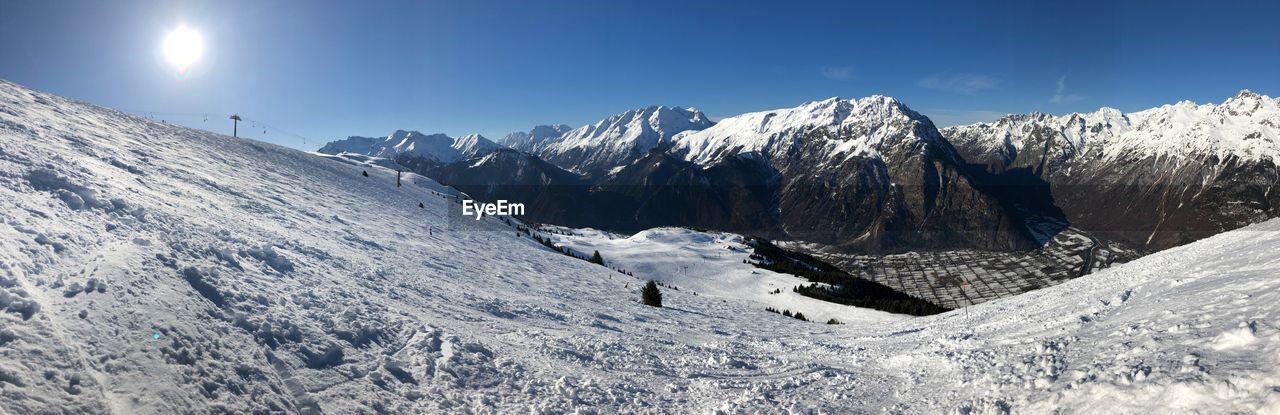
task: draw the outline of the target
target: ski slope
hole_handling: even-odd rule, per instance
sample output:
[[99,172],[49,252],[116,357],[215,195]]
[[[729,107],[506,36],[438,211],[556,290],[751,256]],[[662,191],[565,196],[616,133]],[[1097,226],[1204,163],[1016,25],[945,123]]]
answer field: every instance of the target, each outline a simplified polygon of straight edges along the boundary
[[[1154,255],[1046,289],[933,317],[907,318],[867,312],[843,325],[807,323],[765,312],[760,299],[734,293],[735,280],[714,294],[715,281],[702,281],[707,296],[651,259],[653,276],[684,286],[664,292],[664,309],[638,304],[642,262],[632,263],[634,278],[548,250],[497,220],[451,221],[448,190],[425,178],[406,174],[404,187],[395,187],[395,172],[372,163],[357,163],[155,122],[0,82],[0,320],[0,413],[181,413],[185,412],[396,413],[846,413],[1277,412],[1280,401],[1280,221],[1271,221]],[[606,259],[629,261],[625,246],[598,242]],[[638,250],[685,242],[675,237],[644,242]]]

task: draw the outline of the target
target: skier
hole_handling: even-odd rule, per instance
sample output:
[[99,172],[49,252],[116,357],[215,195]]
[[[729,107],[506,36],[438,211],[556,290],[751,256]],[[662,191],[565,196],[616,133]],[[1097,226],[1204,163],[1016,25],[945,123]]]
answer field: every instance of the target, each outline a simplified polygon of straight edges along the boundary
[[421,202],[418,204],[419,208],[425,208],[424,204]]
[[362,172],[363,177],[369,177],[368,172],[367,174],[367,170],[363,171]]

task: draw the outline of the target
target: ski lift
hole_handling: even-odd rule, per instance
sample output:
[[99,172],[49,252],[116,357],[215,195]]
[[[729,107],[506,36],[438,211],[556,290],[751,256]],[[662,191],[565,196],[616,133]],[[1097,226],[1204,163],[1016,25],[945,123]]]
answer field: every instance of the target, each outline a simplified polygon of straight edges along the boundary
[[238,122],[241,121],[241,117],[237,115],[234,114],[228,118],[232,120],[233,120],[233,137],[237,137]]

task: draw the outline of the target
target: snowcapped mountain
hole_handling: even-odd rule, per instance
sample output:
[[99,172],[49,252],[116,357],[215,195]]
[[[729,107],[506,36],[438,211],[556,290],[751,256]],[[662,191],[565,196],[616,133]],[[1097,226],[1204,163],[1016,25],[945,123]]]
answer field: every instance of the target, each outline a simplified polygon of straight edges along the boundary
[[707,169],[730,162],[745,166],[750,159],[775,172],[772,206],[784,237],[859,250],[880,251],[957,247],[1003,250],[1031,247],[1037,242],[1024,230],[1023,221],[1007,202],[986,191],[985,184],[970,176],[961,158],[928,119],[891,97],[875,96],[859,99],[830,99],[806,103],[793,108],[751,113],[725,119],[705,130],[675,136],[670,153]]
[[1107,107],[1091,113],[1056,116],[1041,114],[1011,115],[994,122],[943,129],[943,134],[972,162],[983,164],[993,173],[1021,169],[1049,181],[1055,200],[1071,220],[1088,230],[1099,231],[1139,247],[1158,250],[1280,215],[1280,193],[1270,190],[1280,180],[1275,163],[1280,160],[1280,101],[1245,90],[1219,104],[1197,104],[1187,101],[1127,114]]
[[514,132],[507,135],[498,141],[498,144],[515,149],[528,152],[532,151],[541,143],[549,139],[559,138],[573,128],[563,124],[557,125],[542,125],[536,126],[528,132]]
[[1127,157],[1147,158],[1152,157],[1202,158],[1212,156],[1223,160],[1232,157],[1247,161],[1280,160],[1280,100],[1244,90],[1220,104],[1198,104],[1187,101],[1127,114],[1112,108],[1103,108],[1093,113],[1074,113],[1062,116],[1041,114],[1011,115],[994,122],[946,128],[943,133],[957,146],[982,156],[999,155],[998,164],[1013,164],[1020,154],[1029,151],[1036,155],[1045,146],[1049,147],[1051,160],[1058,161],[1079,157],[1103,159],[1109,161]]
[[[765,297],[761,289],[794,284],[786,276],[744,267],[749,254],[734,235],[661,229],[626,238],[585,235],[563,238],[573,246],[600,250],[607,263],[633,270],[633,277],[549,250],[493,217],[467,222],[451,220],[452,190],[412,173],[399,188],[392,170],[157,122],[0,82],[0,281],[0,413],[174,413],[189,412],[378,413],[672,413],[832,413],[897,412],[909,413],[1269,413],[1280,404],[1275,388],[1280,375],[1280,219],[1232,231],[1048,288],[939,315],[915,318],[814,304],[795,296]],[[763,310],[772,303],[843,320],[839,325],[802,322]],[[637,287],[648,279],[664,280],[663,309],[639,305]]]
[[509,138],[518,144],[511,147],[532,153],[565,169],[588,175],[599,175],[638,159],[651,150],[668,144],[674,136],[682,132],[701,130],[714,125],[701,111],[694,108],[659,106],[650,106],[610,116],[594,124],[584,126],[555,135],[558,130],[553,128],[535,129],[529,133]]
[[455,138],[444,134],[423,134],[417,131],[398,130],[385,138],[378,138],[353,136],[346,139],[330,142],[320,148],[318,152],[328,154],[353,153],[396,160],[402,157],[422,158],[441,164],[484,155],[497,149],[501,146],[476,133]]
[[[510,142],[521,143],[538,158],[583,176],[572,180],[546,180],[573,175],[567,172],[550,173],[547,165],[529,162],[526,157],[505,156],[485,163],[456,162],[446,170],[433,166],[414,170],[481,197],[498,198],[535,197],[540,201],[530,215],[539,222],[634,232],[657,226],[685,226],[743,232],[785,239],[797,239],[854,250],[891,251],[956,247],[1001,250],[1030,248],[1038,243],[1006,201],[987,193],[965,170],[960,158],[929,120],[892,98],[877,96],[862,99],[814,101],[794,108],[746,114],[712,125],[698,110],[663,107],[650,107],[613,116],[602,121],[555,136],[556,128],[543,128],[511,137]],[[552,200],[538,196],[559,185],[556,194],[574,197]]]
[[[713,165],[728,157],[744,154],[754,154],[772,159],[778,159],[793,155],[798,147],[807,147],[815,151],[802,156],[820,160],[825,164],[836,164],[854,157],[877,158],[886,147],[912,145],[921,141],[934,143],[941,141],[931,121],[890,97],[873,96],[861,99],[844,99],[834,98],[806,103],[797,107],[750,113],[724,119],[714,126],[702,130],[680,134],[673,141],[672,152],[700,165]],[[815,139],[822,141],[814,145],[803,141]]]

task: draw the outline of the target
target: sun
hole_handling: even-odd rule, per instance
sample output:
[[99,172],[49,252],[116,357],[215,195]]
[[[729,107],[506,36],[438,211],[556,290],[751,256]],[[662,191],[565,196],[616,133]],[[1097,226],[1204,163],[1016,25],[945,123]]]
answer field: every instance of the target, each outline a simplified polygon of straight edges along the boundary
[[203,51],[204,44],[201,35],[196,31],[184,25],[180,25],[165,36],[163,43],[163,50],[166,60],[175,66],[180,74],[185,74],[200,57]]

